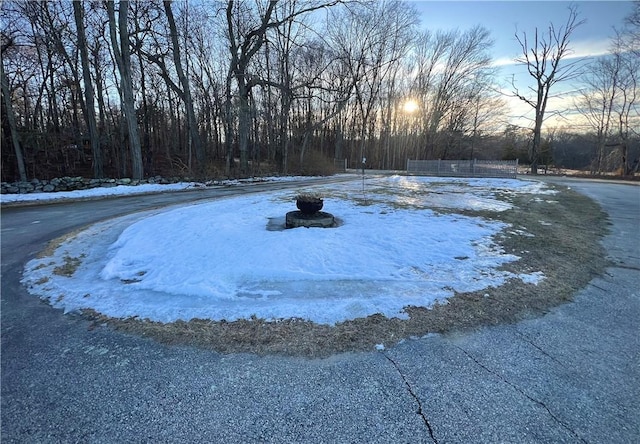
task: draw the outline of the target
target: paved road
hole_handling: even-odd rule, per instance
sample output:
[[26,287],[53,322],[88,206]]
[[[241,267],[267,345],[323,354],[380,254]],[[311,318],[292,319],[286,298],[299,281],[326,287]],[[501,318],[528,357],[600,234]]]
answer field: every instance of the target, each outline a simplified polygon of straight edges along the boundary
[[640,440],[640,238],[640,187],[572,181],[570,186],[595,198],[611,216],[612,232],[604,241],[614,265],[578,294],[574,302],[557,308],[545,316],[511,325],[488,328],[470,333],[408,340],[393,348],[379,352],[343,354],[316,360],[242,354],[228,355],[186,347],[170,347],[101,327],[90,330],[87,321],[63,314],[27,294],[18,281],[24,263],[45,246],[47,240],[73,228],[126,211],[167,204],[177,197],[159,196],[2,210],[2,414],[1,438],[3,443],[106,442],[325,442],[408,443],[553,442],[630,443]]

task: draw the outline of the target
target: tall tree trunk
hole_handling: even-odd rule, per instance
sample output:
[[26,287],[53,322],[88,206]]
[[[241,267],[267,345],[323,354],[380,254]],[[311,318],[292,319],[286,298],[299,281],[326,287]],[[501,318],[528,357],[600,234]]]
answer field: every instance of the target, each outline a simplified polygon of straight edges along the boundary
[[[144,177],[144,173],[140,141],[137,123],[131,74],[131,62],[127,20],[129,2],[124,0],[120,0],[118,21],[116,25],[114,6],[114,2],[106,2],[109,19],[110,36],[119,73],[120,74],[121,100],[128,131],[128,138],[131,156],[132,178],[139,180]],[[118,42],[118,31],[120,41]]]
[[104,130],[107,125],[107,121],[105,108],[104,95],[104,79],[102,73],[102,69],[99,65],[99,61],[97,59],[98,49],[94,53],[92,50],[92,55],[94,59],[94,65],[96,89],[96,96],[98,104],[98,116],[99,132]]
[[282,105],[280,127],[280,153],[279,158],[280,162],[279,169],[284,174],[288,173],[289,130],[289,125],[288,127],[291,106],[291,102],[289,94],[283,91],[281,101]]
[[[48,63],[48,72],[47,74],[49,78],[48,93],[48,100],[49,114],[51,117],[51,125],[55,134],[59,134],[61,132],[61,128],[59,112],[58,105],[56,97],[56,87],[55,85],[56,69],[52,63]],[[53,59],[53,54],[48,48],[48,52],[47,56],[51,59]]]
[[[150,135],[150,119],[146,86],[146,81],[145,70],[141,68],[141,76],[140,80],[142,101],[142,130],[141,147],[143,155],[146,161],[145,170],[153,172],[153,154],[151,150]],[[143,62],[142,55],[138,52],[138,61],[141,67]]]
[[231,170],[234,166],[233,149],[233,139],[235,132],[233,126],[232,97],[231,84],[232,78],[231,73],[229,73],[226,80],[225,91],[224,118],[225,144],[225,173],[228,178],[231,174]]
[[163,3],[169,24],[172,44],[173,48],[173,58],[177,73],[181,86],[182,98],[185,104],[186,113],[189,136],[199,164],[199,168],[203,169],[205,160],[199,131],[197,122],[191,93],[189,80],[183,68],[182,63],[179,43],[177,29],[171,7],[171,1],[165,0]]
[[17,162],[18,170],[21,181],[27,181],[26,171],[21,147],[17,132],[17,128],[10,95],[8,80],[5,74],[2,64],[0,62],[0,77],[2,96],[4,100],[6,116],[9,125],[11,136]]
[[251,116],[249,100],[249,91],[244,81],[244,77],[237,77],[239,102],[238,117],[238,140],[240,155],[240,172],[244,175],[248,173],[248,150],[249,134],[251,123]]
[[527,67],[529,73],[536,81],[536,88],[529,88],[537,93],[535,99],[531,99],[518,91],[512,78],[514,96],[526,103],[535,110],[535,123],[533,131],[533,141],[531,149],[531,174],[537,174],[541,141],[541,130],[545,115],[550,90],[553,85],[562,81],[574,78],[578,72],[575,62],[569,63],[565,66],[561,66],[569,52],[570,37],[575,29],[582,24],[584,20],[577,21],[578,16],[577,7],[573,4],[569,9],[569,16],[565,25],[557,28],[551,23],[547,35],[539,35],[537,27],[531,47],[524,32],[521,38],[517,33],[516,38],[522,48],[522,55],[515,61]]
[[73,4],[75,21],[78,35],[78,47],[80,54],[83,74],[84,90],[86,104],[85,117],[87,123],[93,161],[93,171],[95,179],[104,177],[102,154],[96,120],[94,101],[94,94],[89,66],[89,62],[87,49],[83,15],[84,15],[83,3],[74,0]]

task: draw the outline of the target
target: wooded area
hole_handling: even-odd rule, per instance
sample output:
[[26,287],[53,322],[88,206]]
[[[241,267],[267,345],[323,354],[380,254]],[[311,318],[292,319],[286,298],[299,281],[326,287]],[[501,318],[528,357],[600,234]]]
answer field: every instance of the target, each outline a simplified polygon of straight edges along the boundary
[[[520,164],[554,164],[569,168],[588,168],[593,174],[616,170],[625,175],[638,170],[639,144],[638,90],[640,17],[639,2],[612,42],[613,53],[585,67],[563,63],[573,29],[581,24],[578,11],[572,7],[564,24],[544,32],[517,35],[524,55],[519,59],[533,77],[537,97],[530,98],[513,84],[512,93],[537,111],[532,129],[508,125],[509,114],[490,55],[492,37],[482,25],[460,31],[419,29],[416,10],[410,3],[394,0],[372,0],[115,1],[2,1],[2,181],[68,176],[141,178],[155,175],[189,177],[235,177],[279,173],[317,174],[331,172],[335,159],[347,159],[349,165],[384,169],[404,169],[407,159],[520,159]],[[541,132],[550,85],[579,77],[586,86],[571,112],[583,115],[590,125],[586,132],[563,128]]]

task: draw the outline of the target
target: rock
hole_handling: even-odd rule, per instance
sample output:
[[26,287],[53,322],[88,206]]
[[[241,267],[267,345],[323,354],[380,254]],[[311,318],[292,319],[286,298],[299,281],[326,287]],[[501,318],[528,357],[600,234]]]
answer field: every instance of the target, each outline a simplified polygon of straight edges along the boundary
[[30,182],[20,182],[18,183],[19,193],[23,194],[32,192],[35,188]]
[[128,185],[132,186],[149,183],[155,184],[159,183],[163,184],[176,183],[181,181],[179,177],[164,178],[161,176],[154,176],[147,179],[135,180],[128,178],[122,178],[118,179],[110,178],[101,179],[65,176],[48,180],[30,179],[32,180],[24,182],[14,182],[10,183],[6,182],[1,182],[0,192],[3,194],[26,194],[36,192],[45,192],[47,193],[65,191],[91,189],[99,187],[109,188],[121,185]]
[[84,189],[84,185],[82,179],[82,178],[71,178],[67,178],[65,182],[66,185],[69,190],[73,190]]

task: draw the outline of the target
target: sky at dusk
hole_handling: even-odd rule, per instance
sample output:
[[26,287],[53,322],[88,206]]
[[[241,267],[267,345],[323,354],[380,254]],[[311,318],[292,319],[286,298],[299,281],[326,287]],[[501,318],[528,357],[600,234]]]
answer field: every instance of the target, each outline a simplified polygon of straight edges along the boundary
[[[533,79],[527,75],[522,66],[513,63],[513,59],[519,56],[520,46],[514,35],[517,31],[520,36],[525,31],[531,40],[536,27],[541,31],[546,31],[551,21],[557,27],[565,24],[568,17],[568,9],[572,2],[560,1],[435,1],[411,0],[420,14],[422,29],[428,29],[432,31],[457,29],[463,31],[479,24],[489,29],[494,40],[493,52],[494,62],[500,69],[498,79],[504,89],[510,89],[510,78],[515,75],[516,86],[524,91]],[[584,24],[578,27],[573,35],[570,45],[574,52],[573,57],[596,57],[607,53],[615,28],[622,28],[625,17],[629,15],[633,8],[633,1],[581,1],[572,3],[577,5],[580,19],[587,20]],[[527,113],[531,110],[517,99],[506,99],[511,109],[512,122],[527,126],[527,121],[515,117]],[[581,85],[576,80],[562,84],[557,84],[555,92],[577,91]],[[571,105],[573,98],[570,94],[561,99],[550,101],[549,108]],[[567,120],[556,121],[552,119],[548,126],[559,126],[568,124]]]

